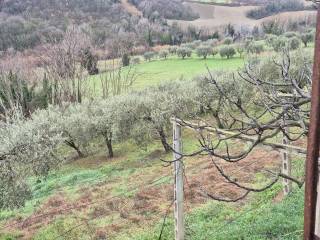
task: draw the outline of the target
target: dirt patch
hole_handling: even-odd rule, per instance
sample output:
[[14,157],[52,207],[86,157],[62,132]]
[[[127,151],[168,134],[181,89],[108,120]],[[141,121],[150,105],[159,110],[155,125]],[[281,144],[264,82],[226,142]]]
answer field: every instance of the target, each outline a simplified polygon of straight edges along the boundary
[[135,6],[128,2],[128,0],[121,0],[121,3],[124,9],[131,14],[135,16],[141,16],[143,15],[141,11],[136,8]]
[[[153,224],[163,217],[168,208],[172,210],[171,204],[173,199],[173,185],[168,182],[156,185],[146,184],[158,179],[162,176],[166,176],[172,172],[172,167],[166,168],[151,168],[143,175],[139,175],[133,174],[129,179],[126,186],[130,192],[137,185],[141,185],[129,197],[121,196],[112,196],[111,193],[117,183],[105,183],[82,188],[78,193],[80,195],[78,199],[72,200],[68,199],[61,193],[52,197],[46,202],[33,214],[29,218],[23,219],[16,219],[10,223],[17,223],[12,229],[21,230],[24,234],[24,239],[31,239],[34,233],[40,228],[53,222],[57,217],[70,215],[83,216],[89,219],[96,220],[109,219],[101,230],[101,226],[97,227],[97,235],[100,235],[99,231],[102,230],[101,235],[106,235],[109,237],[122,231],[129,231],[138,227]],[[207,202],[208,198],[204,196],[202,190],[219,197],[224,198],[233,199],[242,195],[243,191],[232,184],[228,183],[219,173],[212,163],[210,158],[207,157],[186,159],[185,197],[186,211],[189,211],[202,204]],[[281,160],[278,152],[258,148],[254,151],[245,159],[237,163],[227,163],[220,160],[216,160],[226,173],[243,185],[249,186],[253,186],[256,180],[257,173],[265,169],[273,169],[280,166]]]
[[273,203],[277,203],[281,202],[284,198],[284,194],[283,191],[280,191],[274,199],[273,198]]
[[[235,199],[244,194],[244,191],[233,184],[227,182],[227,180],[220,174],[211,161],[212,159],[205,158],[198,161],[189,167],[190,174],[187,173],[186,195],[186,199],[190,201],[190,203],[202,203],[208,200],[203,193],[206,192],[217,197],[227,199]],[[239,183],[239,184],[251,187],[255,184],[256,174],[261,172],[265,169],[273,169],[281,165],[281,161],[280,154],[276,151],[268,151],[261,149],[259,149],[250,154],[247,158],[237,163],[227,163],[227,162],[215,159],[226,174]],[[198,169],[193,167],[200,165]],[[186,171],[188,172],[188,166]]]

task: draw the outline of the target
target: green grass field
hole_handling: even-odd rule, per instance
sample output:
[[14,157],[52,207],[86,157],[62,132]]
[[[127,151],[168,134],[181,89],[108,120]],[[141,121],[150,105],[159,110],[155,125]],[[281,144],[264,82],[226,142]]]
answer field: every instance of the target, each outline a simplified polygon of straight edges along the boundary
[[[237,57],[229,59],[223,59],[219,57],[210,57],[205,60],[193,55],[192,58],[187,58],[183,60],[179,58],[175,57],[171,57],[167,59],[156,59],[149,62],[143,61],[139,64],[135,65],[129,69],[136,72],[137,77],[133,85],[133,89],[140,89],[157,84],[168,81],[173,81],[179,79],[191,79],[199,75],[206,74],[208,70],[207,69],[214,71],[227,71],[236,70],[244,65],[244,59]],[[91,83],[98,92],[101,87],[101,78],[103,78],[103,74],[91,77]],[[124,76],[129,68],[124,68],[123,70]],[[101,62],[100,65],[104,65]]]

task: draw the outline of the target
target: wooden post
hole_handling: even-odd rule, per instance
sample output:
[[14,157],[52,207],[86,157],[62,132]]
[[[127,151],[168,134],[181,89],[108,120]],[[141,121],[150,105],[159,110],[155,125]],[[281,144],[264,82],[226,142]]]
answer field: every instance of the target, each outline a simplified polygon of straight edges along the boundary
[[183,169],[183,164],[181,159],[181,155],[178,153],[182,153],[181,127],[176,121],[173,121],[173,144],[174,154],[173,152],[174,168],[175,179],[174,190],[174,206],[175,228],[175,240],[184,240],[184,212],[183,206],[184,196],[184,192]]
[[[288,176],[291,176],[292,172],[292,166],[290,150],[287,148],[283,150],[282,151],[282,173]],[[292,190],[292,181],[291,181],[287,179],[283,179],[283,191],[285,196],[289,194]],[[289,139],[285,136],[287,135],[283,134],[283,139],[282,141],[284,145],[289,145]],[[286,134],[289,134],[289,131],[287,127],[285,127],[285,130]],[[284,119],[284,123],[285,125],[285,121]]]
[[320,239],[320,234],[316,233],[317,225],[319,225],[316,215],[319,210],[319,196],[317,196],[318,187],[319,171],[319,157],[320,135],[320,127],[319,129],[320,121],[320,63],[320,9],[318,5],[317,15],[316,34],[315,48],[314,61],[312,82],[311,105],[311,110],[308,137],[307,155],[306,166],[305,189],[305,200],[304,223],[304,240],[311,240]]
[[[320,193],[319,195],[320,191],[320,176],[318,176],[317,194],[316,211],[315,216],[316,214],[315,219],[315,237],[319,237],[320,235],[320,197],[319,199]],[[318,161],[319,163],[319,158]],[[319,169],[319,164],[318,167]]]

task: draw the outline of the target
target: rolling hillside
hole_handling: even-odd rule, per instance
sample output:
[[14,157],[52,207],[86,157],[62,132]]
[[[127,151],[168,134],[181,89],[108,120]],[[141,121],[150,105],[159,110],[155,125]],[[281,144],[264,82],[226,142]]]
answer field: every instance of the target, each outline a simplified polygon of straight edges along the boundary
[[286,21],[309,18],[315,18],[316,11],[306,11],[286,12],[265,18],[257,20],[248,18],[246,15],[247,11],[256,8],[256,6],[239,6],[235,7],[214,5],[192,2],[184,3],[191,7],[195,12],[199,14],[200,18],[193,21],[172,20],[168,21],[171,23],[176,22],[184,28],[186,28],[191,25],[194,26],[207,28],[213,30],[230,23],[238,27],[247,27],[251,28],[260,24],[265,21],[273,19],[278,19]]

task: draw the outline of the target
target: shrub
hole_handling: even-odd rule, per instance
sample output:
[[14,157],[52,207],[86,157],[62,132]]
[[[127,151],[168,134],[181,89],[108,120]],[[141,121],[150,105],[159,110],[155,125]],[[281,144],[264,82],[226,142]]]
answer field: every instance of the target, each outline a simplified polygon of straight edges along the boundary
[[299,48],[301,44],[301,42],[300,38],[296,37],[293,37],[289,39],[289,49],[291,50],[295,50]]
[[184,47],[181,47],[177,49],[177,55],[183,59],[185,59],[187,57],[191,57],[192,53],[192,50],[188,48]]
[[140,57],[135,57],[131,59],[131,63],[135,65],[139,64],[140,62]]
[[235,47],[228,46],[224,46],[226,47],[222,47],[219,52],[220,55],[223,59],[223,57],[227,57],[227,59],[231,58],[232,57],[236,54],[236,52],[234,48]]
[[196,40],[191,43],[196,47],[199,47],[202,43],[202,41],[200,40]]
[[312,42],[314,39],[314,34],[311,32],[308,32],[300,34],[300,38],[303,43],[305,47],[307,47],[309,42]]
[[224,39],[224,44],[229,45],[233,43],[233,39],[230,37],[228,37]]
[[216,31],[212,34],[212,38],[215,39],[219,40],[220,38],[220,33],[217,31]]
[[199,46],[196,50],[196,52],[199,57],[203,57],[205,60],[207,57],[207,56],[212,54],[213,52],[212,48],[210,46],[206,45],[201,45],[203,46]]
[[154,52],[150,52],[152,51],[144,53],[144,57],[146,61],[151,61],[156,55],[156,53]]
[[247,47],[246,50],[248,53],[255,54],[259,54],[264,51],[264,44],[261,42],[250,42]]
[[206,44],[211,46],[212,47],[216,47],[217,46],[219,41],[216,39],[210,39],[205,42]]
[[288,38],[296,37],[299,35],[295,32],[287,32],[283,35]]
[[284,49],[287,45],[288,40],[286,38],[282,37],[277,37],[276,39],[275,37],[271,43],[273,48],[276,52],[278,52]]
[[98,57],[94,55],[90,49],[89,48],[85,48],[87,49],[82,50],[80,54],[80,56],[81,66],[87,70],[90,75],[94,75],[99,73],[99,71],[97,67]]
[[265,38],[266,42],[268,46],[273,47],[274,42],[277,38],[277,36],[272,34],[267,34]]
[[123,53],[122,60],[122,65],[125,66],[129,66],[130,64],[130,58],[128,54],[126,52],[124,55]]

